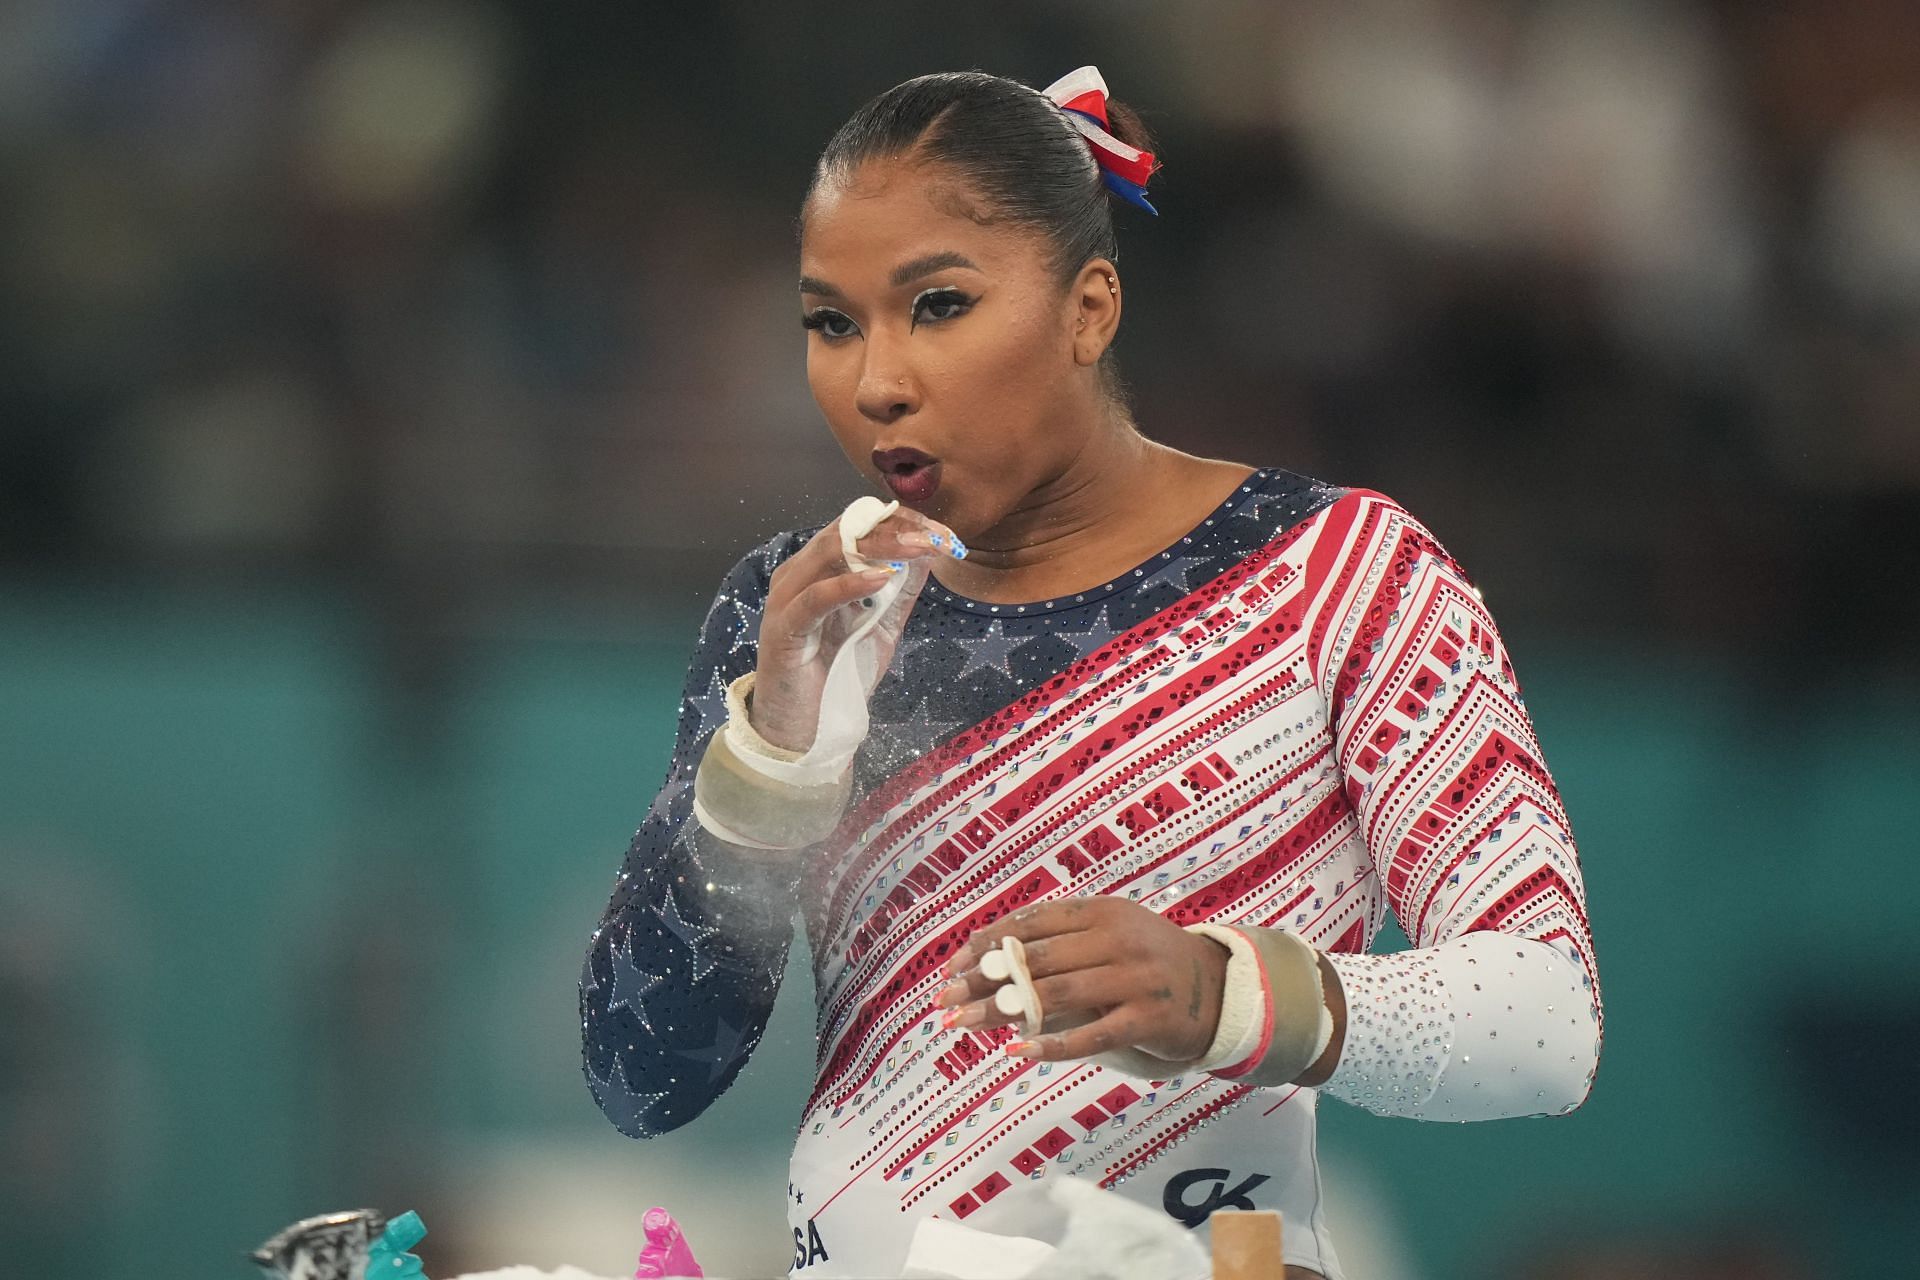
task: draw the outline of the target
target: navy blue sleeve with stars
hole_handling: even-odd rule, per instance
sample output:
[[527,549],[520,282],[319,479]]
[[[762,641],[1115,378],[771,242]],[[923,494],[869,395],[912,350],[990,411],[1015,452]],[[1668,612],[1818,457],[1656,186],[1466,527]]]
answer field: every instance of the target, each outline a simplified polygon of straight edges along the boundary
[[584,1070],[593,1097],[616,1128],[632,1137],[649,1137],[691,1121],[729,1087],[764,1032],[787,961],[796,896],[795,876],[782,869],[799,863],[752,861],[714,840],[691,818],[694,776],[707,740],[725,719],[725,687],[756,666],[760,618],[773,569],[806,542],[810,532],[781,534],[738,562],[727,576],[706,617],[684,687],[675,748],[666,780],[632,841],[603,919],[591,940],[580,983]]

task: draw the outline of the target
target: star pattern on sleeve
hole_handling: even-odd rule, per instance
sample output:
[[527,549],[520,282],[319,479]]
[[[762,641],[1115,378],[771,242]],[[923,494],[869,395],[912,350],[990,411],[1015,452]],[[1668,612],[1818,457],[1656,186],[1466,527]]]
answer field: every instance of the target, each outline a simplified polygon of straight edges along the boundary
[[716,666],[711,672],[706,693],[689,697],[687,701],[699,718],[699,722],[694,737],[704,738],[721,725],[727,719],[726,700],[727,687],[720,668]]
[[708,1083],[718,1079],[740,1055],[742,1043],[749,1038],[742,1029],[727,1021],[723,1015],[716,1015],[716,1027],[712,1041],[706,1046],[675,1050],[675,1056],[708,1066]]
[[729,596],[728,604],[734,618],[729,628],[729,658],[743,650],[756,651],[761,618],[764,610],[764,604],[748,602],[737,596]]
[[642,970],[634,961],[630,937],[624,943],[609,950],[613,981],[613,991],[608,1004],[608,1012],[624,1006],[632,1012],[649,1035],[654,1035],[654,1030],[645,1011],[644,997],[663,982],[663,977]]
[[672,886],[668,885],[664,891],[661,904],[654,908],[654,912],[668,932],[681,941],[689,950],[693,981],[698,984],[716,967],[717,959],[711,953],[702,949],[702,943],[722,931],[717,927],[687,919],[682,913]]
[[645,1118],[655,1105],[668,1095],[664,1092],[637,1092],[632,1088],[617,1053],[605,1077],[594,1074],[589,1066],[588,1074],[603,1111],[621,1132],[637,1138],[653,1137],[658,1132],[645,1123]]

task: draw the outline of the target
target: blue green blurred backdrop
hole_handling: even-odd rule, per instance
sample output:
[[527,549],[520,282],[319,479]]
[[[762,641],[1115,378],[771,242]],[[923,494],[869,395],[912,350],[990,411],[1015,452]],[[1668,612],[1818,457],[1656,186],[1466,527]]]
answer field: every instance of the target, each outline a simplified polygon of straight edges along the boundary
[[1910,1266],[1920,1110],[1908,1081],[1920,1038],[1911,902],[1920,891],[1920,643],[1920,19],[1910,4],[1407,0],[1405,4],[983,5],[973,15],[851,6],[547,6],[499,1],[21,0],[0,15],[0,811],[0,1270],[26,1276],[245,1277],[244,1251],[295,1217],[359,1205],[423,1212],[430,1275],[520,1263],[629,1269],[646,1206],[669,1204],[719,1274],[767,1275],[784,1265],[783,1163],[813,1063],[806,965],[791,967],[774,1029],[731,1094],[690,1129],[637,1145],[602,1121],[580,1080],[574,984],[584,943],[666,762],[684,660],[718,574],[767,533],[829,515],[857,491],[808,400],[792,300],[792,218],[814,149],[857,102],[911,73],[977,65],[1039,83],[1091,61],[1161,134],[1160,220],[1121,226],[1129,309],[1121,353],[1145,431],[1172,444],[1388,491],[1423,517],[1476,577],[1504,631],[1581,848],[1606,993],[1608,1038],[1591,1101],[1565,1120],[1429,1126],[1322,1107],[1334,1226],[1356,1280],[1570,1277],[1877,1277]]

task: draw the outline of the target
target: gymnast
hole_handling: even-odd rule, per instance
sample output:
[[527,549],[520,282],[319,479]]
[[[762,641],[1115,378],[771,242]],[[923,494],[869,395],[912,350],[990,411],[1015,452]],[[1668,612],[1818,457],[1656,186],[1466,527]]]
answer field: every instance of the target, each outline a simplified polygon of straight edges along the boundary
[[[1588,1096],[1600,1052],[1601,999],[1576,847],[1507,651],[1479,590],[1428,528],[1390,497],[1282,469],[1197,457],[1142,434],[1112,356],[1125,300],[1113,225],[1118,204],[1147,214],[1153,143],[1090,66],[1042,91],[982,72],[924,75],[863,105],[825,146],[803,204],[798,267],[809,382],[823,419],[871,495],[826,526],[781,534],[741,558],[718,589],[688,673],[671,768],[629,850],[581,974],[584,1068],[594,1098],[621,1132],[643,1138],[690,1123],[730,1085],[763,1034],[789,954],[794,916],[804,919],[817,993],[818,1064],[791,1158],[787,1207],[796,1276],[897,1276],[919,1223],[933,1217],[993,1232],[1026,1183],[1071,1176],[1111,1188],[1202,1235],[1218,1208],[1280,1209],[1287,1276],[1340,1280],[1332,1207],[1323,1203],[1314,1130],[1322,1093],[1382,1115],[1456,1121],[1570,1113]],[[1368,954],[1390,910],[1412,946]]]

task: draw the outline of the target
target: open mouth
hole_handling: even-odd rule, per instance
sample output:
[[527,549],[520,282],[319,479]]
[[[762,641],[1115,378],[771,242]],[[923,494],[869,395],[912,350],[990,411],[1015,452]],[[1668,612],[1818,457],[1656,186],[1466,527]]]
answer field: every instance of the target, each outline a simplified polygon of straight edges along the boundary
[[939,486],[940,460],[910,447],[874,451],[872,458],[885,483],[901,501],[911,504],[922,503],[931,498]]

